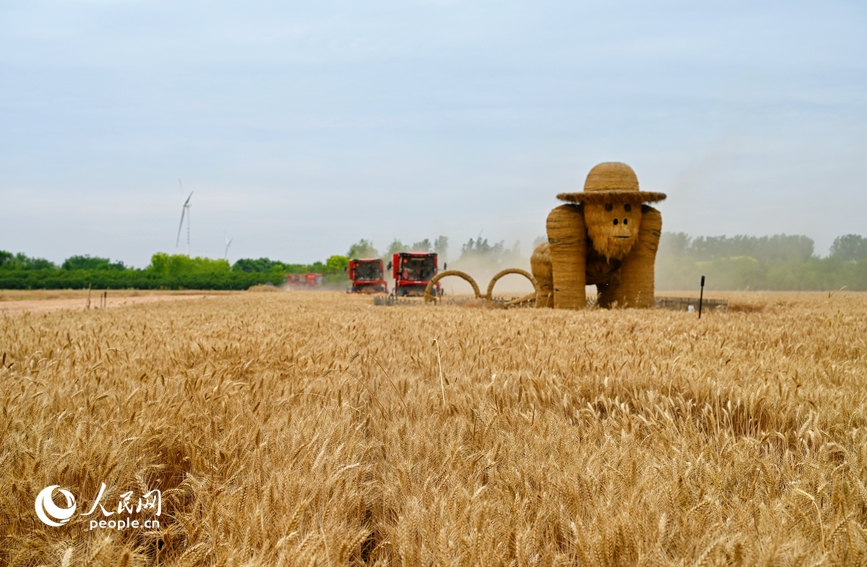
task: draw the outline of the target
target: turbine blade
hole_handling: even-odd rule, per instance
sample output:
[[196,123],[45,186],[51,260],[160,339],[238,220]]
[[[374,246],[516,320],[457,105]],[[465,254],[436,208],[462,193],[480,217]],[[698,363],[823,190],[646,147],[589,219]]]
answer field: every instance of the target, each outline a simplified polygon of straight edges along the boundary
[[[187,211],[187,207],[190,199],[193,193],[191,192],[184,204],[182,210],[182,214],[180,222],[179,229],[176,241],[176,247],[180,246],[179,245],[179,240],[181,233],[183,225],[184,218]],[[183,189],[182,182],[179,178],[179,185],[182,191]]]

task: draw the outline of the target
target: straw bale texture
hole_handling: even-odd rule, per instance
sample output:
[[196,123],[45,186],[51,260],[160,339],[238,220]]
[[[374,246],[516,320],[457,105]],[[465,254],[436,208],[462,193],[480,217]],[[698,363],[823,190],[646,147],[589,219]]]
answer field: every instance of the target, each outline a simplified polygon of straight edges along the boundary
[[424,295],[424,300],[427,302],[434,302],[438,300],[433,294],[436,284],[442,279],[449,276],[455,276],[463,279],[470,284],[474,292],[474,296],[478,298],[481,296],[479,288],[474,279],[466,273],[458,270],[448,270],[439,273],[431,279],[426,287]]
[[531,259],[532,272],[540,285],[535,306],[574,309],[586,308],[585,285],[596,285],[599,295],[598,304],[603,307],[654,307],[654,262],[661,232],[661,214],[641,202],[665,199],[665,194],[640,192],[634,171],[626,163],[608,162],[595,166],[588,175],[583,193],[561,194],[557,198],[583,204],[558,206],[549,214],[547,225],[549,244],[537,247]]
[[537,282],[537,289],[535,305],[536,308],[549,308],[553,307],[553,284],[550,245],[547,241],[537,247],[531,256],[531,270],[535,277]]
[[624,163],[618,162],[605,162],[597,165],[589,172],[585,181],[584,192],[558,194],[557,198],[566,202],[583,203],[597,203],[614,202],[619,203],[628,202],[637,204],[664,200],[667,196],[663,193],[639,191],[638,179],[631,167]]
[[611,211],[606,209],[606,204],[588,204],[583,207],[587,234],[592,243],[595,250],[607,259],[623,260],[630,251],[638,237],[642,216],[640,205],[633,206],[629,203],[615,204],[611,203]]
[[487,299],[493,299],[493,291],[497,282],[503,277],[507,275],[514,274],[521,275],[527,278],[534,287],[534,295],[538,295],[539,287],[535,278],[529,273],[524,270],[517,268],[509,268],[501,271],[494,275],[488,285],[486,295]]
[[586,307],[585,279],[586,262],[586,231],[581,208],[573,205],[563,205],[554,209],[547,218],[547,229],[552,265],[553,307],[557,309],[580,309]]
[[620,162],[603,162],[593,167],[588,174],[585,183],[584,190],[589,192],[594,191],[639,191],[639,185],[637,177],[633,169],[627,164]]

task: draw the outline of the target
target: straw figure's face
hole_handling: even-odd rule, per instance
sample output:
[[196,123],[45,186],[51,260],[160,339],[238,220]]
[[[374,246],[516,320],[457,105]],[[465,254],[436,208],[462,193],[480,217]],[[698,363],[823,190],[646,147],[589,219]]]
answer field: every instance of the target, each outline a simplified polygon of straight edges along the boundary
[[637,240],[641,221],[641,203],[613,197],[608,202],[590,203],[584,204],[584,217],[588,234],[596,251],[607,258],[621,260],[626,257]]
[[642,214],[642,202],[665,199],[665,194],[640,192],[637,176],[630,166],[620,162],[603,162],[591,169],[585,181],[584,192],[576,193],[565,193],[558,195],[559,199],[569,202],[583,203],[586,228],[595,250],[608,259],[622,260],[629,254],[638,238]]

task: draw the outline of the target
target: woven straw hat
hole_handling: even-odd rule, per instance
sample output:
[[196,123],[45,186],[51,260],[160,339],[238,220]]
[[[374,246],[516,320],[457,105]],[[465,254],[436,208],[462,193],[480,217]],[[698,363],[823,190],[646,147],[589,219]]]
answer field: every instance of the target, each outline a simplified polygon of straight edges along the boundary
[[637,177],[631,167],[624,163],[618,162],[604,162],[593,167],[587,176],[583,192],[569,193],[563,193],[556,195],[559,200],[576,203],[598,203],[615,201],[620,202],[639,203],[660,201],[666,199],[666,194],[655,192],[640,192]]

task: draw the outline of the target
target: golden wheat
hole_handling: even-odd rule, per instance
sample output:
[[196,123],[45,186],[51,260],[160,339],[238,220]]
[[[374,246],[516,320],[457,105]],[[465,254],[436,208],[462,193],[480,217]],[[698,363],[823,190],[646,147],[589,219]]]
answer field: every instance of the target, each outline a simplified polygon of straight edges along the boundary
[[[865,294],[732,294],[730,313],[695,314],[657,310],[494,310],[436,306],[373,307],[371,299],[332,293],[247,294],[101,310],[0,317],[0,565],[673,565],[758,565],[863,564],[867,558],[867,301]],[[77,515],[62,527],[46,527],[34,514],[34,498],[45,486],[58,485],[78,495],[78,510],[89,510],[102,482],[112,503],[126,490],[161,489],[163,510],[159,530],[93,530]]]

